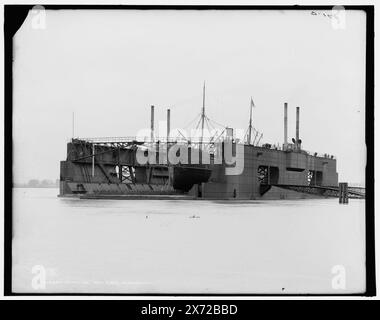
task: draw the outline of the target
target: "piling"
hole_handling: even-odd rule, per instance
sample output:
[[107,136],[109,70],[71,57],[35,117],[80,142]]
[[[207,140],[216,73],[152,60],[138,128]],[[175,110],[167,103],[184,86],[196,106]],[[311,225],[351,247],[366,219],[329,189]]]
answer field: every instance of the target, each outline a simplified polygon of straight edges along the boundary
[[348,204],[348,183],[339,183],[339,203],[342,204]]

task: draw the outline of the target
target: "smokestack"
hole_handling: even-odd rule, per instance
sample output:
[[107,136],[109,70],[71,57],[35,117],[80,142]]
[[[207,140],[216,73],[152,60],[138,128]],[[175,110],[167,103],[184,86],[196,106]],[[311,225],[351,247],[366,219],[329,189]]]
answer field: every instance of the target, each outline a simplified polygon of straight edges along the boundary
[[226,135],[227,139],[233,140],[233,128],[227,127],[226,130]]
[[286,149],[288,142],[288,106],[286,102],[284,104],[284,146]]
[[299,112],[300,108],[298,107],[296,107],[296,145],[299,146]]
[[169,142],[170,130],[170,109],[167,109],[167,142]]
[[151,142],[155,141],[154,140],[154,107],[152,104],[151,109]]

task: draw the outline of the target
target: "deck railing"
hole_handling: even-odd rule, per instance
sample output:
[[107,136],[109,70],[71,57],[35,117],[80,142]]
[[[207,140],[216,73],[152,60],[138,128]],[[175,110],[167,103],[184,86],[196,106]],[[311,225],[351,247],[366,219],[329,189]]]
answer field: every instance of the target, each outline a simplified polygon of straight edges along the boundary
[[[102,144],[129,143],[138,142],[144,144],[151,144],[151,138],[147,136],[143,137],[131,136],[124,137],[94,137],[76,138],[71,140],[85,141],[89,143]],[[154,143],[185,143],[198,145],[202,143],[203,144],[212,144],[218,142],[222,142],[225,137],[220,137],[216,138],[204,137],[202,140],[198,137],[187,137],[189,138],[181,137],[154,137]],[[294,151],[296,150],[289,144],[287,150],[283,150],[282,146],[275,144],[262,143],[254,146],[256,147],[273,150]],[[336,159],[335,155],[325,154],[327,153],[311,152],[303,149],[298,152],[317,157],[329,159]],[[244,143],[244,141],[239,139],[232,140],[237,143]]]

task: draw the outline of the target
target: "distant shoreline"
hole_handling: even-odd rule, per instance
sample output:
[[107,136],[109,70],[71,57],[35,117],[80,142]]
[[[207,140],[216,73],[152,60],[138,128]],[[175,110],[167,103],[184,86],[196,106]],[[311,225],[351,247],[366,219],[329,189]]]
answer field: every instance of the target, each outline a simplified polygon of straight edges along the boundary
[[60,187],[58,186],[34,186],[36,187],[28,186],[13,186],[13,188],[30,188],[34,189],[49,188],[57,189]]

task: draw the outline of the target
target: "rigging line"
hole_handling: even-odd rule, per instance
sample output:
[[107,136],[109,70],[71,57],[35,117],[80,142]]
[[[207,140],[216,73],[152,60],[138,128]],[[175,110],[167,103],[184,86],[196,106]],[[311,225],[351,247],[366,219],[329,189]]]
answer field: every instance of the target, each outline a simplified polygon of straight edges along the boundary
[[214,135],[212,136],[210,140],[211,142],[216,140],[214,139],[218,132],[216,131]]
[[210,120],[210,121],[218,126],[224,128],[228,126],[226,125],[224,125],[217,122],[211,119]]
[[211,141],[212,137],[211,136],[212,131],[210,127],[209,121],[206,119],[206,124],[208,131],[209,140]]
[[207,120],[208,121],[210,126],[211,126],[213,130],[217,131],[217,128],[214,126],[213,125],[208,117]]
[[[212,135],[212,139],[216,138],[214,137],[217,136],[220,131],[219,129],[212,125],[212,124],[209,118],[207,120],[210,125],[215,132],[213,136]],[[224,130],[224,127],[223,128]]]
[[263,136],[263,135],[262,133],[258,141],[257,140],[257,145],[258,147],[259,143]]
[[226,126],[219,123],[214,120],[211,119],[206,116],[206,118],[210,119],[209,120],[222,127],[225,128]]
[[[211,123],[212,122],[209,122],[211,127],[213,128],[214,132],[213,136],[211,137],[211,141],[213,141],[215,137],[219,134],[220,130],[214,127]],[[222,132],[223,134],[223,131]]]
[[181,136],[187,140],[189,139],[187,138],[178,130],[177,130],[180,135],[183,135]]
[[225,131],[225,128],[219,136],[218,136],[216,140],[217,140],[222,136]]
[[208,137],[209,135],[209,139],[212,131],[212,126],[208,119],[207,118],[206,116],[205,118],[205,122],[208,132]]
[[197,124],[195,129],[197,130],[201,122],[202,118],[202,116],[200,116],[200,117]]
[[200,115],[200,113],[198,113],[195,118],[192,119],[184,128],[184,129],[190,126],[190,124],[192,124],[195,120],[196,122],[196,120]]
[[206,121],[205,122],[208,129],[209,133],[211,133],[211,127],[212,127],[208,119],[206,117]]
[[254,138],[253,141],[253,143],[251,144],[255,145],[256,140],[259,133],[257,130]]

